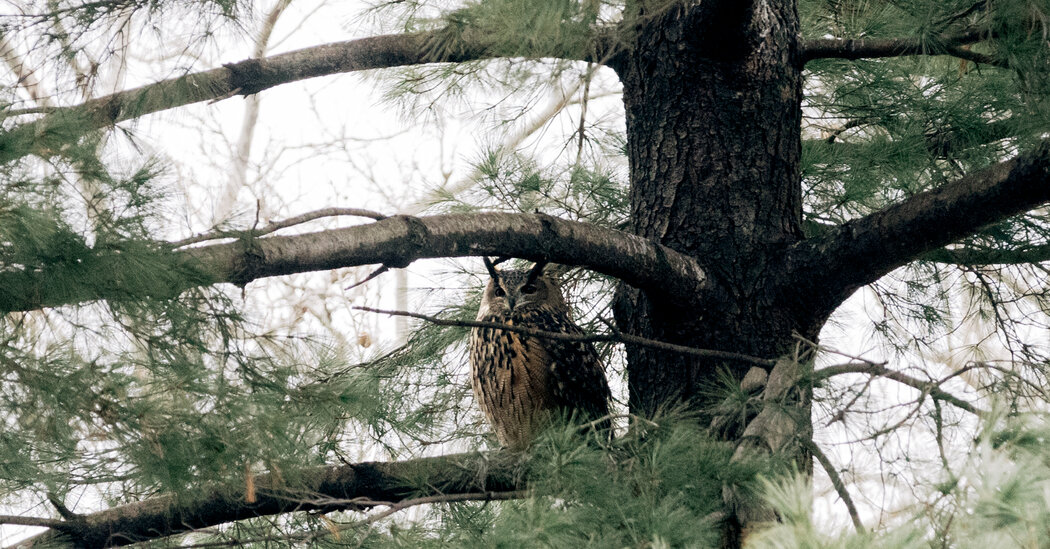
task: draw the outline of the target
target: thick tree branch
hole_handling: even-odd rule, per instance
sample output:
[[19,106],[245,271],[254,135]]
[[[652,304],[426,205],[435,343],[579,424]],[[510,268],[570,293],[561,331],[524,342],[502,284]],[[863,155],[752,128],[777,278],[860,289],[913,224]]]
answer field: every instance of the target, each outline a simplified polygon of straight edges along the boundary
[[[788,251],[782,296],[801,310],[818,312],[813,318],[824,318],[858,288],[876,280],[893,269],[925,254],[974,233],[982,227],[1050,201],[1050,141],[1030,153],[996,165],[935,189],[915,195],[897,204],[857,220],[848,222],[819,237],[805,240]],[[799,296],[808,296],[804,303]]]
[[226,282],[242,285],[259,278],[370,264],[404,267],[420,258],[502,255],[588,267],[684,305],[695,302],[705,287],[706,276],[694,259],[632,234],[540,214],[479,213],[422,217],[394,216],[370,224],[292,236],[278,236],[205,246],[164,254],[168,261],[184,268],[159,268],[151,280],[125,276],[127,258],[118,253],[99,254],[40,270],[8,270],[0,273],[0,311],[20,311],[106,298],[170,297],[192,287]]
[[522,466],[517,456],[502,454],[460,454],[395,462],[375,462],[311,468],[296,472],[301,483],[295,487],[287,486],[280,478],[267,474],[254,477],[255,501],[249,503],[243,488],[220,490],[194,498],[181,499],[173,496],[162,496],[65,521],[54,529],[29,540],[19,543],[17,547],[67,547],[90,548],[123,545],[159,538],[247,518],[297,511],[361,510],[381,505],[393,505],[420,495],[475,494],[479,500],[492,499],[491,492],[519,491],[525,483]]
[[[1050,262],[1050,244],[1023,245],[1013,248],[999,248],[987,246],[966,245],[939,248],[922,254],[918,259],[945,264],[971,266],[998,265],[1017,265]],[[816,222],[808,222],[805,226],[807,236],[814,238],[819,238],[834,230],[835,227]]]
[[878,58],[923,55],[948,55],[978,63],[1002,67],[1009,67],[1006,61],[968,50],[962,47],[988,38],[987,32],[979,29],[972,29],[964,32],[930,37],[898,38],[830,39],[813,39],[802,42],[802,59],[803,63],[816,59],[827,58],[847,59]]
[[[0,134],[0,164],[31,154],[50,157],[75,139],[92,131],[148,114],[200,102],[220,100],[235,95],[250,95],[278,85],[321,76],[367,70],[441,62],[461,62],[494,57],[487,49],[493,38],[458,32],[459,39],[454,53],[436,54],[431,44],[446,31],[442,29],[428,32],[384,35],[316,46],[260,59],[251,59],[225,65],[220,68],[189,74],[91,100],[79,105],[56,109],[38,120],[19,125]],[[598,32],[598,43],[590,54],[580,55],[580,60],[607,62],[612,54],[611,30]],[[552,52],[550,56],[564,56],[564,52]]]

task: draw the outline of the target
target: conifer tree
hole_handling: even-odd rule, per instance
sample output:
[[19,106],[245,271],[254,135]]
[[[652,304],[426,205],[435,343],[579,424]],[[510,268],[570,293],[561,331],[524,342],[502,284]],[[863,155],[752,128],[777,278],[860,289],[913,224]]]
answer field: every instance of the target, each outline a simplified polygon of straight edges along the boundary
[[[14,2],[1,20],[0,150],[0,525],[41,527],[22,546],[546,546],[556,547],[1043,546],[1050,544],[1050,464],[1046,459],[1050,309],[1050,141],[1050,0],[756,0],[385,2],[342,17],[362,17],[365,36],[270,54],[276,20],[298,4],[283,0],[264,6],[228,0]],[[223,202],[245,186],[258,103],[301,81],[364,71],[407,118],[440,127],[445,105],[491,118],[492,142],[512,116],[506,102],[536,113],[536,90],[562,89],[539,125],[558,115],[573,119],[571,130],[508,139],[477,156],[467,183],[441,186],[426,209],[399,203],[384,213],[332,203],[278,221],[261,192],[251,220],[214,218],[204,233],[188,236],[177,212],[197,194]],[[524,455],[498,450],[469,398],[463,345],[478,303],[480,255],[560,264],[577,313],[622,388],[614,442],[583,436],[577,426],[555,422]],[[439,258],[474,258],[428,305],[394,312],[419,320],[403,343],[331,322],[327,301],[391,287],[386,272]],[[230,184],[182,183],[151,130],[165,114],[208,113],[233,100],[246,102],[245,125],[231,157]],[[270,280],[368,265],[352,291],[334,273],[312,312],[324,331],[267,327],[259,288]],[[199,61],[232,44],[250,44],[251,59],[200,66]],[[597,112],[598,88],[612,91],[622,107]],[[339,153],[348,137],[317,146]]]

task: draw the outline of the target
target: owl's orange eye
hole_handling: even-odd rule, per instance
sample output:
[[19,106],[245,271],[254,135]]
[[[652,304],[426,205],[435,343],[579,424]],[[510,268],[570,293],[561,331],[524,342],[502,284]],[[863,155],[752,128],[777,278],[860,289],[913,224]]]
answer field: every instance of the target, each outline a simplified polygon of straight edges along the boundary
[[494,290],[494,295],[498,297],[502,297],[505,296],[505,291],[500,287],[496,287]]

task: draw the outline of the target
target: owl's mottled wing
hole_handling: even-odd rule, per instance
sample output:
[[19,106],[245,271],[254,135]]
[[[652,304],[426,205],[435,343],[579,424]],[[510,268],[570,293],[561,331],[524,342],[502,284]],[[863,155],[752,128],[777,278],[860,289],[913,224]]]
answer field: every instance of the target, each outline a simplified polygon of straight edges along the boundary
[[[514,332],[484,328],[476,328],[472,331],[471,344],[472,384],[474,393],[480,407],[503,445],[512,448],[524,448],[532,438],[535,430],[550,408],[557,406],[551,394],[547,367],[543,356],[531,352],[522,336]],[[490,316],[480,319],[488,322],[507,323],[509,319],[499,316]]]
[[[545,363],[549,373],[549,389],[552,399],[557,406],[576,411],[578,421],[593,421],[609,415],[609,402],[611,395],[602,364],[592,344],[588,342],[574,342],[532,337],[525,339],[530,349],[529,356]],[[522,324],[544,331],[577,334],[585,333],[563,312],[549,307],[539,307],[528,311],[523,315]],[[601,429],[608,428],[610,420],[606,420],[597,426]]]

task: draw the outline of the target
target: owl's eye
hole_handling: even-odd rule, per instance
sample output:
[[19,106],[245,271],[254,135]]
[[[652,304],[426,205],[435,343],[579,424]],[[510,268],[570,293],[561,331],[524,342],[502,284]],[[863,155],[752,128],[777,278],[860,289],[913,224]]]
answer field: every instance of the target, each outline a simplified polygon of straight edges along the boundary
[[520,290],[522,294],[534,294],[537,290],[537,286],[533,284],[529,284],[522,286]]
[[502,288],[497,286],[494,290],[493,294],[497,297],[503,297],[505,296],[505,292]]

